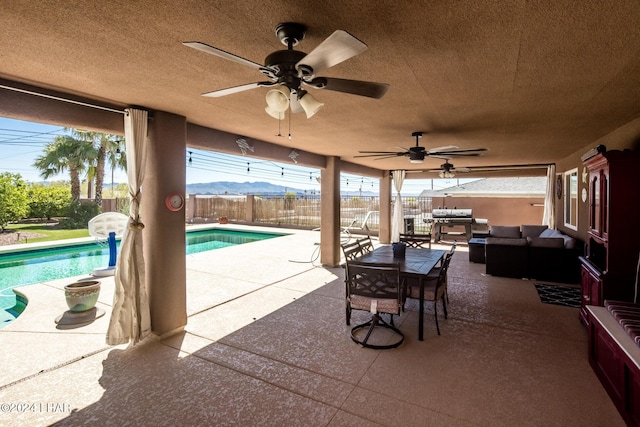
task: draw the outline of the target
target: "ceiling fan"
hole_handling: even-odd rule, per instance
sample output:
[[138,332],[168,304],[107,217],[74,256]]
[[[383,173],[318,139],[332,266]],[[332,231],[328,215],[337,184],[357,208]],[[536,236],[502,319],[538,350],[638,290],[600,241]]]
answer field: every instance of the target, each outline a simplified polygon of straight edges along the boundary
[[184,45],[255,69],[265,75],[269,81],[260,81],[208,92],[201,95],[211,97],[220,97],[260,87],[273,87],[266,95],[267,104],[266,113],[277,119],[284,120],[284,113],[290,106],[293,113],[304,111],[309,119],[324,105],[307,92],[305,88],[323,89],[380,99],[386,92],[390,85],[381,83],[316,76],[321,72],[367,50],[367,45],[345,31],[338,29],[308,54],[292,49],[304,38],[307,28],[304,24],[289,22],[277,24],[275,30],[276,36],[288,49],[273,52],[266,57],[263,65],[246,59],[201,42],[183,42]]
[[398,152],[382,151],[358,151],[363,155],[353,156],[357,158],[366,157],[378,157],[377,160],[402,156],[409,157],[410,163],[420,163],[424,161],[425,157],[431,157],[445,159],[449,159],[453,157],[462,157],[479,156],[481,153],[489,150],[488,148],[460,149],[456,146],[448,146],[438,147],[428,151],[425,147],[419,146],[419,140],[422,136],[424,132],[416,131],[411,134],[416,140],[415,146],[409,148],[397,147],[403,150]]
[[479,172],[501,171],[522,170],[543,169],[548,167],[548,164],[521,164],[509,165],[487,166],[463,167],[456,167],[447,160],[437,169],[431,169],[426,172],[438,172],[440,178],[453,178],[456,173]]
[[468,172],[471,170],[467,167],[455,168],[453,164],[449,163],[448,160],[445,160],[445,163],[441,165],[439,175],[440,178],[452,178],[454,177],[456,172]]

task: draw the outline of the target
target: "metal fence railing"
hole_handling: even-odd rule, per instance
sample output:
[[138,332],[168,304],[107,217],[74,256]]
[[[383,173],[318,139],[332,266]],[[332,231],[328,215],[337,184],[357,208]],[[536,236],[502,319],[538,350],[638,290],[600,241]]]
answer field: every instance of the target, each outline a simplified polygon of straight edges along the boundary
[[[223,217],[229,222],[254,223],[287,227],[306,228],[313,229],[321,226],[321,203],[320,196],[219,196],[197,195],[194,202],[193,215],[187,217],[187,222],[214,222]],[[379,229],[379,222],[380,200],[378,196],[353,196],[340,198],[340,223],[343,228],[348,228],[353,232],[377,233]],[[424,219],[430,216],[432,205],[431,198],[403,197],[403,210],[406,218],[414,218],[416,232],[428,226]],[[391,209],[393,210],[393,198]]]

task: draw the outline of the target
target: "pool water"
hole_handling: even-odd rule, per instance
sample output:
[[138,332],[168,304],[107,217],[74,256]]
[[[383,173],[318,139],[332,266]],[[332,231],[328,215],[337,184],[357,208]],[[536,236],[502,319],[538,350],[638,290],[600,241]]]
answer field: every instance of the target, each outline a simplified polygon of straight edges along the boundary
[[[0,328],[13,320],[21,313],[25,306],[25,301],[17,298],[12,289],[16,287],[68,277],[90,274],[97,268],[107,267],[109,260],[109,249],[107,244],[90,243],[64,246],[0,254]],[[186,253],[190,254],[218,249],[225,247],[267,239],[285,235],[275,233],[253,232],[215,229],[211,230],[190,231],[186,233]]]

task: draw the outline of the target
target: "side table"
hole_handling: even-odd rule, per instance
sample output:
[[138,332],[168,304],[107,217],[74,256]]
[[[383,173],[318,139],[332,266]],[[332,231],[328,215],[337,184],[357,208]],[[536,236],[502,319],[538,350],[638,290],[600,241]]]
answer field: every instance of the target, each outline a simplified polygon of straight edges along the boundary
[[469,255],[469,261],[472,262],[485,264],[485,254],[486,238],[472,238],[468,241]]

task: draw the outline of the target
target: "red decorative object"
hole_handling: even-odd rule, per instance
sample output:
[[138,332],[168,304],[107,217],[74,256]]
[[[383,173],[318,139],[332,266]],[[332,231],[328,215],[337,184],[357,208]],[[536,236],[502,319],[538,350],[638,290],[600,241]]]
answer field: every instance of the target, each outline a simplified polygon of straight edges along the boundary
[[168,210],[173,211],[179,211],[184,205],[184,197],[182,194],[175,192],[177,193],[171,193],[166,196],[165,200],[165,204]]

